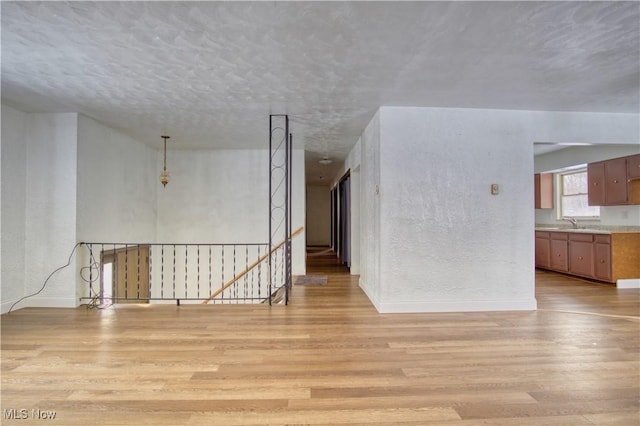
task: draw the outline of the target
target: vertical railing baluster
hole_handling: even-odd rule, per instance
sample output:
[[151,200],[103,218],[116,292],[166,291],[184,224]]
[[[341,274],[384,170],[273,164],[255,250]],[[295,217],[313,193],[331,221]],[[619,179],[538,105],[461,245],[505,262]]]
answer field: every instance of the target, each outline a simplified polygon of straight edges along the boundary
[[276,250],[272,253],[273,263],[271,267],[270,275],[272,275],[271,290],[270,288],[269,295],[270,299],[272,299],[273,293],[277,288],[277,256],[278,250]]
[[[248,281],[249,277],[245,274],[244,281],[244,301],[245,303],[248,297]],[[247,269],[249,265],[249,256],[248,249],[249,249],[248,245],[245,245],[245,269]],[[251,277],[253,277],[253,273],[252,271]]]
[[101,244],[100,259],[99,271],[100,283],[100,303],[104,303],[104,276],[103,272],[104,266],[104,244]]
[[125,244],[125,264],[124,285],[124,291],[125,299],[128,299],[128,271],[128,262],[129,264],[128,257],[128,244]]
[[175,301],[176,297],[176,246],[177,245],[173,244],[173,260],[172,281],[172,292],[173,298]]
[[[262,282],[261,278],[262,274],[261,275],[262,267],[262,261],[258,266],[258,282],[257,280],[258,288],[258,299],[261,299],[261,290]],[[258,258],[262,257],[261,256],[261,247],[262,246],[258,245]]]
[[164,299],[164,244],[161,244],[161,270],[160,291],[161,299]]
[[148,281],[148,296],[150,300],[153,298],[152,291],[152,280],[153,274],[152,263],[152,257],[153,259],[152,253],[153,245],[149,244],[148,255],[149,272]]
[[210,244],[208,247],[209,257],[208,261],[209,275],[209,289],[208,294],[211,295],[212,293],[212,247]]
[[198,243],[197,248],[197,296],[198,300],[201,296],[200,295],[200,246]]
[[188,298],[188,245],[185,245],[185,288],[184,299]]
[[141,257],[140,248],[140,244],[136,245],[137,249],[137,299],[140,300],[140,255]]
[[112,303],[115,299],[117,302],[117,298],[120,297],[119,290],[119,284],[120,286],[119,278],[120,278],[118,273],[119,269],[119,264],[118,255],[116,249],[116,244],[113,244],[113,256],[114,254],[113,263],[112,282],[111,297],[112,295]]
[[[234,243],[233,248],[233,273],[232,277],[236,277],[236,246]],[[232,292],[235,297],[237,304],[238,293],[237,282],[233,284],[233,290]]]
[[89,256],[88,262],[89,264],[89,296],[92,297],[94,292],[93,287],[93,268],[95,267],[93,263],[93,248],[92,244],[88,244]]
[[[224,284],[225,280],[224,272],[225,262],[225,247],[226,246],[222,245],[221,266],[221,288]],[[224,302],[224,291],[222,291],[221,296],[221,304],[223,300]]]

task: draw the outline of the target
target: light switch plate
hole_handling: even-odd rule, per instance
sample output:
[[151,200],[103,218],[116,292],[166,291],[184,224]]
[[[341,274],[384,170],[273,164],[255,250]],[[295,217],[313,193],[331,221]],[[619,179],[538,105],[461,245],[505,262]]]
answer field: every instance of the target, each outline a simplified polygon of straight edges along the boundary
[[498,195],[499,191],[499,185],[497,184],[491,184],[491,194],[494,195]]

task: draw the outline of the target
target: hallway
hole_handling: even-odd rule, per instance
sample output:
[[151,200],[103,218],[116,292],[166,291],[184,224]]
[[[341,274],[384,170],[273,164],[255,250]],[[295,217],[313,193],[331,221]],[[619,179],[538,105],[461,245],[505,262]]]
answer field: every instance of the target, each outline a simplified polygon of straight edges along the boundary
[[349,270],[346,266],[342,265],[335,252],[328,247],[307,247],[307,274],[329,274],[333,275],[348,274]]

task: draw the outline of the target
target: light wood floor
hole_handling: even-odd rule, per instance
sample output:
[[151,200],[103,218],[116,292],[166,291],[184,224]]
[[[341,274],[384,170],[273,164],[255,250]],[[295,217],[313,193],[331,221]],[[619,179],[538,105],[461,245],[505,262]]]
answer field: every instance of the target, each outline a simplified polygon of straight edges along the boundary
[[[312,257],[309,272],[330,275],[327,286],[295,286],[291,306],[123,306],[104,310],[70,309],[24,309],[2,316],[2,409],[27,409],[28,420],[7,420],[3,411],[2,424],[108,425],[367,424],[470,425],[639,425],[640,390],[640,290],[620,291],[611,286],[579,281],[548,272],[536,272],[538,312],[419,314],[377,314],[357,284],[357,278],[351,277],[329,257]],[[34,420],[32,410],[55,411],[55,420]]]

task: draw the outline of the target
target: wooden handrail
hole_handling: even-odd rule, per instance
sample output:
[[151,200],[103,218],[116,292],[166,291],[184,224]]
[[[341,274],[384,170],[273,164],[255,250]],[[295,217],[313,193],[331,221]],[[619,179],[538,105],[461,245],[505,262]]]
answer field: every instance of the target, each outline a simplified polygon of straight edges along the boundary
[[[248,273],[266,259],[273,253],[285,244],[287,240],[283,240],[283,241],[274,246],[270,252],[263,255],[256,261],[250,265],[243,271],[224,284],[221,288],[216,291],[207,299],[202,302],[202,304],[206,304],[233,284]],[[305,227],[301,227],[295,231],[291,234],[291,238],[292,238],[300,234]]]

